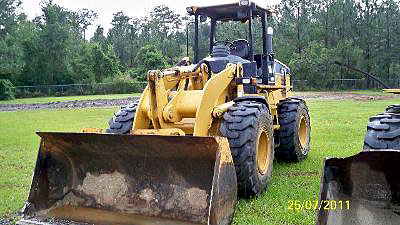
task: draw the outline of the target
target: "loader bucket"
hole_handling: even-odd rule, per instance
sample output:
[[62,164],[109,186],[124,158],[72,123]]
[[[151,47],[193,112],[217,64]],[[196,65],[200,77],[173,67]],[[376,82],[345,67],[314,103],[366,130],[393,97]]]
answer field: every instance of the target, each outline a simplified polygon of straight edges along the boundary
[[321,181],[320,202],[317,213],[317,225],[396,225],[400,224],[400,151],[392,150],[376,150],[372,151],[366,151],[352,157],[341,159],[336,158],[326,159],[324,163],[323,175]]
[[228,142],[225,138],[181,136],[133,135],[54,133],[37,133],[42,138],[28,201],[24,208],[23,219],[18,224],[100,224],[145,225],[149,224],[176,225],[209,224],[214,225],[231,224],[237,192],[236,177]]

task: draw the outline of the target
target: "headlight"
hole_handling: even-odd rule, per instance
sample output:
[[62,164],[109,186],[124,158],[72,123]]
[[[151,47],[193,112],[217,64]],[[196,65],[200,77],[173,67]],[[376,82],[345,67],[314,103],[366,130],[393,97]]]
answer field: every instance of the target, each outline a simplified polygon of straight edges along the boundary
[[243,79],[242,82],[244,84],[250,84],[251,83],[251,79]]
[[240,6],[249,6],[250,4],[250,0],[240,0],[239,3]]

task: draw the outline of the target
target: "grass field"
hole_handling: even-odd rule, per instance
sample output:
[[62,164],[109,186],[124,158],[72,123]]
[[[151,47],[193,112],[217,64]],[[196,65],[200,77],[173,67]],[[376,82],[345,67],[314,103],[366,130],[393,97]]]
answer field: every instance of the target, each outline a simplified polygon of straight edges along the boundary
[[[267,192],[257,199],[247,200],[240,200],[236,209],[235,224],[268,225],[306,225],[315,224],[315,211],[291,211],[287,209],[289,200],[317,200],[319,190],[322,159],[328,156],[337,156],[344,157],[354,155],[362,149],[364,135],[368,118],[383,111],[386,106],[399,101],[400,99],[389,99],[378,101],[326,100],[308,100],[312,124],[312,148],[309,156],[303,163],[293,164],[274,162],[273,177]],[[26,200],[28,192],[39,143],[39,138],[35,135],[34,131],[78,131],[84,127],[105,127],[108,120],[116,108],[101,109],[64,110],[52,111],[36,111],[0,112],[0,217],[13,217],[15,212],[21,208]]]
[[31,98],[26,98],[11,100],[0,101],[0,104],[27,104],[42,103],[55,102],[59,102],[77,100],[86,100],[107,99],[121,99],[131,97],[138,96],[141,94],[134,93],[132,94],[125,94],[105,95],[99,95],[79,96],[55,97],[51,97]]

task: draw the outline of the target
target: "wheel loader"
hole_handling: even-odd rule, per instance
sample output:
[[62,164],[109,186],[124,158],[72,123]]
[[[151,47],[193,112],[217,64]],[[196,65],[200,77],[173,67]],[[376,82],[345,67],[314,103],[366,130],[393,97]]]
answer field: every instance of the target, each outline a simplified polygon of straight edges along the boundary
[[[348,158],[329,158],[324,160],[323,172],[321,180],[321,187],[319,201],[319,206],[317,212],[317,225],[345,225],[349,224],[358,225],[396,225],[400,224],[400,105],[390,105],[384,113],[371,117],[367,126],[367,131],[364,140],[363,152]],[[385,89],[386,93],[400,94],[400,89]]]
[[[108,129],[83,129],[81,133],[60,133],[38,132],[41,142],[30,192],[20,224],[56,224],[60,223],[77,224],[181,224],[204,224],[217,225],[230,224],[233,217],[237,196],[248,198],[258,196],[265,191],[271,178],[274,156],[278,159],[296,162],[306,159],[310,149],[310,119],[305,101],[292,97],[291,69],[274,58],[272,46],[272,28],[268,28],[268,20],[274,12],[249,1],[242,1],[229,4],[187,8],[188,14],[194,18],[194,53],[193,64],[186,57],[173,68],[148,71],[148,84],[138,101],[121,108],[110,120]],[[247,39],[230,40],[216,40],[217,26],[226,21],[241,23],[248,28]],[[209,23],[210,56],[200,59],[199,41],[200,37],[199,27],[203,23]],[[259,20],[262,33],[262,52],[256,54],[253,37],[255,20]]]

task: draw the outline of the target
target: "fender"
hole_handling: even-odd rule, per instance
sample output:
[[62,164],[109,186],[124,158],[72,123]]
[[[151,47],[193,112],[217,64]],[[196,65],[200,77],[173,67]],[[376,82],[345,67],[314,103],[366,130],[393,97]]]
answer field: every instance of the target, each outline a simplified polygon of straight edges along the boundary
[[254,101],[264,104],[268,107],[269,107],[268,103],[265,97],[263,96],[241,96],[243,97],[239,97],[234,100],[234,102],[252,101]]

